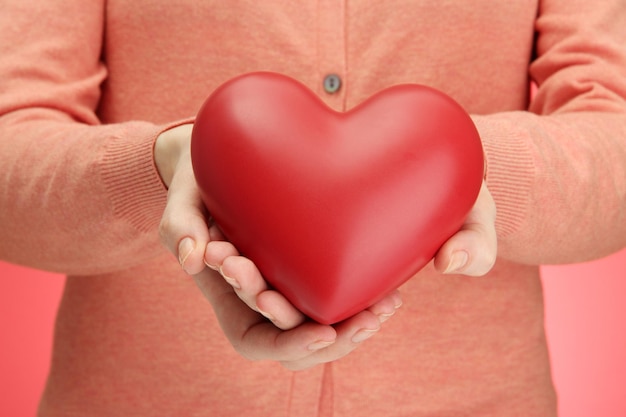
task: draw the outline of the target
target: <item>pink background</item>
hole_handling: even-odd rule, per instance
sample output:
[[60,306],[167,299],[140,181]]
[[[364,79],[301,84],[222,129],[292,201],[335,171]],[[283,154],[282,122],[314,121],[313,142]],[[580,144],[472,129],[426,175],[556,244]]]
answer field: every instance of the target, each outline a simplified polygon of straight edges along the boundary
[[[560,417],[626,417],[626,250],[605,259],[581,265],[544,268],[548,334],[553,364],[555,383],[560,394]],[[38,399],[43,387],[50,355],[53,320],[62,290],[63,277],[6,264],[0,263],[0,416],[25,417],[35,415]]]

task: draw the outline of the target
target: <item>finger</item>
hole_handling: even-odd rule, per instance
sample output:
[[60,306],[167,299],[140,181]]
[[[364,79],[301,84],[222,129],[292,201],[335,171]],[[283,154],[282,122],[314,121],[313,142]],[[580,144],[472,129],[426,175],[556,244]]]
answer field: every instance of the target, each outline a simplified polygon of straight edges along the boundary
[[311,354],[299,359],[290,361],[282,361],[281,364],[288,369],[293,370],[303,370],[319,364],[337,360],[347,355],[359,346],[366,340],[373,336],[380,330],[381,326],[379,319],[375,314],[367,310],[365,310],[352,317],[336,325],[335,328],[337,335],[335,342]]
[[397,310],[402,304],[402,301],[399,290],[394,290],[384,298],[368,308],[369,311],[376,315],[381,323],[385,322],[394,315]]
[[216,271],[207,269],[194,276],[194,280],[212,306],[218,321],[226,337],[238,353],[251,360],[296,361],[310,355],[316,351],[333,344],[336,338],[336,331],[330,326],[309,322],[288,331],[283,331],[275,326],[258,313],[252,310],[240,300],[231,286],[222,279]]
[[472,276],[480,276],[489,272],[495,263],[497,255],[497,238],[495,228],[495,219],[496,213],[495,204],[491,195],[483,183],[479,196],[462,229],[446,242],[435,256],[434,265],[438,271],[448,274],[462,274]]
[[168,192],[168,199],[159,228],[159,233],[163,243],[178,259],[184,271],[191,275],[196,274],[204,269],[204,249],[210,237],[206,219],[206,213],[190,166],[187,168],[183,167],[174,174]]
[[208,269],[206,269],[195,275],[193,277],[196,284],[204,296],[214,308],[221,303],[221,297],[229,296],[235,293],[233,289],[228,283],[226,283],[218,272]]
[[226,281],[233,285],[238,296],[243,301],[252,309],[257,311],[274,323],[279,328],[286,330],[291,329],[299,325],[305,321],[305,316],[301,313],[281,294],[275,291],[270,291],[267,283],[254,263],[247,258],[240,256],[230,256],[223,260],[220,271]]
[[[302,361],[309,363],[306,359],[314,355],[318,351],[324,350],[336,343],[337,333],[333,327],[312,322],[306,322],[296,328],[285,331],[279,329],[269,322],[265,321],[249,328],[244,334],[238,345],[238,350],[243,356],[253,360],[271,360],[283,363],[296,363]],[[318,362],[312,359],[311,366]]]
[[252,261],[242,256],[230,256],[224,259],[220,268],[220,272],[226,281],[234,287],[240,299],[246,303],[251,308],[258,311],[256,302],[256,298],[260,292],[268,289],[267,284],[258,270]]
[[238,256],[239,253],[235,247],[229,242],[222,240],[213,240],[213,234],[210,242],[208,242],[205,248],[204,261],[206,265],[215,270],[220,270],[225,259],[232,256]]
[[256,298],[256,302],[259,312],[272,321],[274,325],[283,330],[290,330],[300,325],[306,321],[306,316],[302,313],[286,299],[283,295],[276,291],[270,290],[259,292]]

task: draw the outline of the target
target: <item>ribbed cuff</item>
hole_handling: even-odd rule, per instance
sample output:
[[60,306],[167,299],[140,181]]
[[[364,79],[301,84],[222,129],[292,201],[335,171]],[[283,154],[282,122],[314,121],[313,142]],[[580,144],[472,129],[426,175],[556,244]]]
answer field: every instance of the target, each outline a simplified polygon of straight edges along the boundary
[[526,136],[511,120],[494,116],[474,116],[473,119],[481,137],[486,160],[486,176],[487,186],[494,198],[497,210],[496,229],[499,238],[503,238],[512,234],[519,230],[527,214],[529,197],[535,172],[531,148]]
[[167,200],[167,190],[160,177],[154,161],[154,143],[158,135],[165,130],[194,121],[191,119],[160,126],[141,122],[130,122],[124,131],[108,141],[102,161],[101,177],[110,198],[115,215],[126,220],[140,232],[157,231]]

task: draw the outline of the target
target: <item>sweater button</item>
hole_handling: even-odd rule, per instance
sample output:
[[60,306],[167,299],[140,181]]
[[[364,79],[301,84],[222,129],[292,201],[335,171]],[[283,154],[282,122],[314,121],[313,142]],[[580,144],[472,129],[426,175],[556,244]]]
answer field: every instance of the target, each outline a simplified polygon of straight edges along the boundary
[[340,88],[341,86],[341,79],[338,75],[334,74],[330,74],[325,77],[323,82],[324,90],[329,94],[333,94],[337,92]]

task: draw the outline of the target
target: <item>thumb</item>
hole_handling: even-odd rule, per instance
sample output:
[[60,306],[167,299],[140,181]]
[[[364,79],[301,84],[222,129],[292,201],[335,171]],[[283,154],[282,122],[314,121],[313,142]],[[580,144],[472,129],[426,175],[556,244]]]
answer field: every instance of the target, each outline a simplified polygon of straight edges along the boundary
[[210,240],[209,229],[207,219],[208,215],[202,201],[193,173],[189,159],[185,159],[178,164],[169,187],[167,203],[159,227],[159,232],[162,242],[178,259],[184,271],[191,275],[197,274],[205,268],[204,255],[206,246]]
[[497,239],[495,227],[496,208],[494,200],[489,191],[483,183],[476,202],[460,231],[451,237],[440,249],[434,258],[434,267],[440,272],[446,274],[460,274],[472,276],[482,276],[489,272],[495,263],[497,256]]

